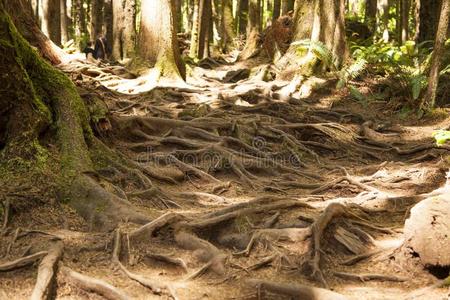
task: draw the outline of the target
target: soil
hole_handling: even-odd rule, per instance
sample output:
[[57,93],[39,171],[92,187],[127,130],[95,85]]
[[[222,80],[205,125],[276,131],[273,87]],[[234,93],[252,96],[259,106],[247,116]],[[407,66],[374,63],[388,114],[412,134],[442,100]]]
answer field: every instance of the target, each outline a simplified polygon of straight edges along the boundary
[[[424,265],[420,256],[404,239],[403,228],[412,207],[422,200],[449,193],[449,146],[436,147],[431,135],[434,130],[450,128],[449,110],[442,110],[438,118],[407,118],[387,108],[388,102],[361,104],[352,100],[345,91],[335,91],[332,79],[305,98],[296,93],[288,93],[291,81],[263,81],[264,77],[248,72],[249,63],[202,62],[202,68],[194,66],[186,84],[160,83],[156,86],[120,67],[99,66],[75,60],[61,68],[71,76],[86,103],[92,108],[93,103],[107,111],[92,124],[99,140],[133,167],[126,170],[102,157],[93,158],[97,164],[95,177],[108,190],[130,202],[153,221],[143,227],[125,220],[112,232],[97,231],[67,204],[56,202],[56,196],[36,192],[33,197],[5,194],[2,201],[11,204],[9,221],[0,238],[0,299],[26,299],[32,294],[43,262],[42,257],[11,271],[1,271],[2,264],[45,251],[46,258],[62,241],[64,248],[52,297],[56,299],[214,299],[342,299],[390,299],[450,299],[449,287],[437,287],[417,293],[448,276],[449,266],[443,266],[439,276]],[[72,271],[109,283],[117,293],[87,286]],[[329,294],[308,287],[324,288],[336,292]]]

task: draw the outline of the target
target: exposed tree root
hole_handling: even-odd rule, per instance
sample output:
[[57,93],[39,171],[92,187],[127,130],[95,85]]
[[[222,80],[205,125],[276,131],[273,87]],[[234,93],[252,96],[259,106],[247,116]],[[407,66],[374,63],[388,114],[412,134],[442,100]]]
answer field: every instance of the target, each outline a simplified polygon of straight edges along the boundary
[[311,228],[307,228],[294,228],[272,229],[262,229],[254,231],[250,241],[247,246],[244,250],[240,252],[234,253],[234,255],[243,255],[248,256],[254,245],[258,240],[263,238],[268,239],[275,241],[280,241],[301,242],[305,240],[312,235]]
[[84,275],[74,271],[67,267],[63,266],[60,269],[62,274],[64,275],[65,280],[83,290],[94,293],[100,295],[109,300],[126,300],[131,299],[124,292],[104,281]]
[[149,258],[157,260],[168,263],[173,265],[178,266],[183,269],[187,274],[188,272],[188,268],[186,263],[180,258],[175,258],[162,254],[146,253],[145,256]]
[[58,266],[58,263],[62,255],[63,251],[63,242],[57,240],[50,248],[47,255],[43,259],[40,264],[38,270],[38,276],[30,300],[41,300],[48,299],[52,293]]
[[309,286],[301,285],[285,284],[281,284],[262,280],[254,279],[252,280],[248,280],[247,282],[250,286],[255,287],[259,290],[263,290],[271,293],[284,295],[289,296],[295,299],[310,300],[343,300],[348,299],[342,295],[329,290]]
[[312,234],[313,238],[312,257],[311,268],[312,266],[312,276],[318,280],[326,286],[327,284],[322,272],[320,265],[322,249],[321,248],[321,240],[324,232],[327,227],[333,219],[346,215],[352,217],[357,217],[349,211],[343,204],[333,203],[326,207],[326,208],[316,221],[311,225]]
[[1,234],[4,234],[6,231],[7,227],[9,223],[10,213],[10,200],[8,199],[4,200],[6,201],[2,201],[3,209],[3,221],[1,230]]
[[209,269],[215,273],[221,275],[225,273],[225,268],[224,263],[227,256],[215,246],[209,242],[198,237],[194,234],[182,229],[175,232],[175,239],[178,245],[179,245],[183,248],[190,250],[195,251],[197,257],[200,261],[207,262],[207,266],[204,270]]
[[46,251],[41,251],[31,255],[9,262],[1,264],[0,265],[0,272],[4,272],[13,270],[27,266],[34,263],[40,259],[48,254],[48,252]]
[[354,274],[342,272],[333,272],[334,275],[345,279],[358,280],[362,281],[362,282],[375,280],[378,281],[384,281],[403,282],[408,280],[408,279],[404,277],[400,277],[396,276],[379,274]]
[[161,283],[161,279],[155,280],[148,278],[138,274],[133,273],[128,270],[118,261],[117,264],[126,276],[144,286],[148,288],[155,294],[161,295],[162,294],[166,294],[173,298],[173,299],[177,299],[176,293],[175,291],[175,287],[170,284],[162,282]]
[[383,252],[385,250],[379,249],[378,250],[370,251],[355,256],[348,259],[343,262],[342,261],[342,265],[350,266],[355,264],[359,262],[372,257],[373,256]]

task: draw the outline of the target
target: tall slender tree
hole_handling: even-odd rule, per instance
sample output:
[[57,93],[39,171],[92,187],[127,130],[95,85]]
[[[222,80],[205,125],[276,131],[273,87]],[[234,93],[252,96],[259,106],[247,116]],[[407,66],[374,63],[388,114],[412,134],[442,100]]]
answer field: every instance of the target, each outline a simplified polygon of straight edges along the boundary
[[376,33],[376,26],[377,6],[377,0],[366,0],[365,3],[365,11],[364,20],[367,26],[368,26],[371,33],[374,34]]
[[410,0],[400,0],[400,24],[401,22],[400,31],[401,29],[400,35],[400,39],[403,45],[409,38],[409,26],[410,6]]
[[66,0],[60,0],[60,15],[61,35],[61,43],[64,44],[68,42],[69,40],[69,22],[67,12],[67,4]]
[[61,39],[60,10],[60,0],[41,0],[42,10],[42,32],[50,38],[54,42],[58,45],[62,44],[61,43]]
[[234,47],[234,40],[235,36],[234,27],[235,29],[233,13],[232,0],[222,0],[222,23],[223,45],[223,51],[226,52],[230,50]]
[[438,84],[439,80],[439,76],[442,57],[445,51],[445,41],[447,36],[448,26],[450,19],[450,0],[443,0],[442,5],[436,36],[433,53],[431,60],[431,65],[429,77],[427,90],[422,100],[421,105],[422,108],[434,108]]
[[243,50],[240,55],[240,59],[246,59],[252,56],[257,49],[258,48],[259,36],[261,32],[261,14],[260,12],[261,8],[261,4],[260,0],[249,0],[249,9],[248,18],[246,39],[246,43]]
[[281,8],[281,0],[274,0],[273,2],[273,6],[272,23],[280,16]]
[[91,22],[90,37],[92,41],[96,40],[99,36],[103,34],[103,20],[104,0],[91,0]]

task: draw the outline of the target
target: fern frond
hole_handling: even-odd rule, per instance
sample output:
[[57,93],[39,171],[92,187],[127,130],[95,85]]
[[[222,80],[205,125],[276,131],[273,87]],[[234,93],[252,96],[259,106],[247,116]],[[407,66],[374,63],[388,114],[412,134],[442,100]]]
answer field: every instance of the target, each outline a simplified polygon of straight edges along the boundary
[[291,45],[298,47],[299,50],[307,50],[313,53],[317,58],[318,59],[322,61],[325,66],[331,68],[336,69],[336,67],[334,63],[335,60],[332,53],[326,46],[326,45],[319,41],[303,40],[292,42]]

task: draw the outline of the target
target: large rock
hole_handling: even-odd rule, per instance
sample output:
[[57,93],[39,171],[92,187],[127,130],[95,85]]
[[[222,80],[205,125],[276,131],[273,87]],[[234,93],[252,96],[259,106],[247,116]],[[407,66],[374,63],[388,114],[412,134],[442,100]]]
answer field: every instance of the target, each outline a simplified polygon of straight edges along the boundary
[[450,195],[444,195],[429,198],[420,202],[411,209],[411,216],[406,220],[404,231],[407,245],[413,249],[420,257],[423,264],[427,266],[450,266]]

